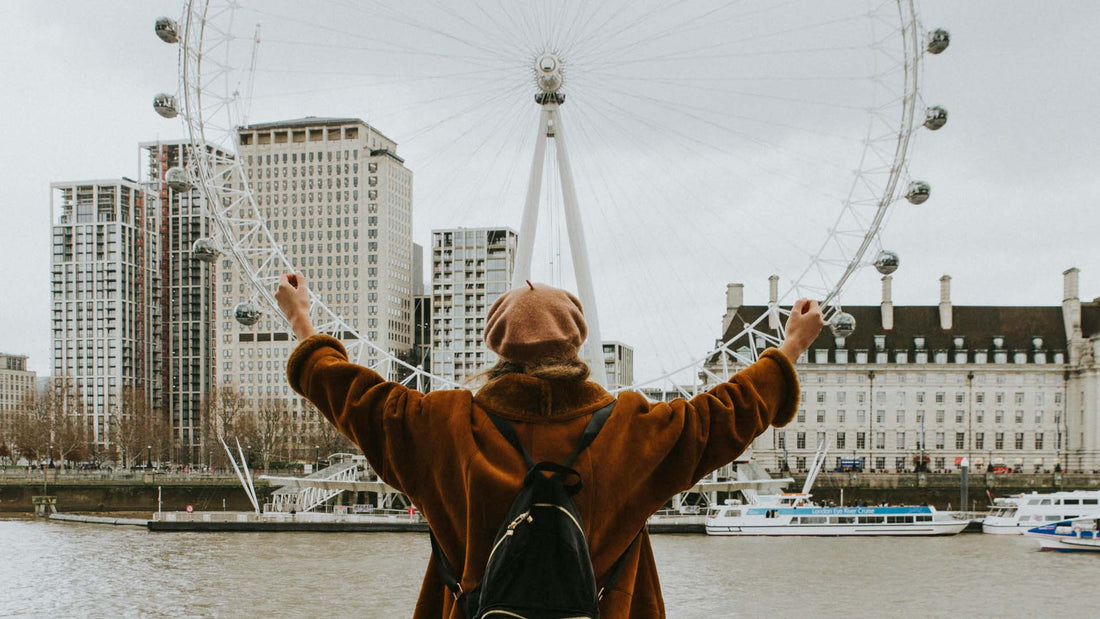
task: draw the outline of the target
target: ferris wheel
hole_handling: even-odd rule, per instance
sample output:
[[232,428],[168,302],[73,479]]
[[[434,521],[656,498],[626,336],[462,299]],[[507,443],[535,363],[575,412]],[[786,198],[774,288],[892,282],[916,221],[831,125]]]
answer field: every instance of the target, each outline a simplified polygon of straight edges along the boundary
[[[857,327],[840,300],[866,266],[888,275],[900,266],[899,254],[883,244],[885,225],[894,209],[927,201],[930,183],[909,176],[909,154],[920,129],[938,130],[947,123],[947,110],[924,102],[920,93],[923,60],[948,48],[949,33],[921,28],[914,0],[882,0],[827,7],[803,0],[755,6],[711,0],[686,3],[630,2],[499,3],[488,0],[417,4],[381,0],[364,5],[338,0],[304,12],[295,3],[187,0],[181,19],[159,18],[155,34],[180,48],[177,93],[156,95],[153,106],[164,118],[182,117],[190,144],[189,166],[168,171],[165,180],[174,190],[201,189],[218,233],[194,244],[195,259],[231,258],[253,294],[235,308],[236,320],[247,326],[278,310],[272,295],[280,274],[296,268],[267,225],[237,153],[237,129],[252,115],[293,118],[354,101],[368,122],[399,138],[408,161],[417,166],[417,218],[426,229],[503,223],[520,229],[513,283],[533,278],[578,290],[591,328],[585,358],[602,379],[602,335],[633,343],[637,355],[657,360],[632,384],[686,392],[755,359],[764,346],[782,341],[784,306],[800,296],[820,299],[834,336],[845,337]],[[780,275],[769,282],[767,313],[716,344],[706,314],[726,282],[763,273]],[[379,348],[313,294],[311,310],[319,332],[342,334],[354,361],[373,349],[387,372],[401,366],[406,384],[458,386]]]

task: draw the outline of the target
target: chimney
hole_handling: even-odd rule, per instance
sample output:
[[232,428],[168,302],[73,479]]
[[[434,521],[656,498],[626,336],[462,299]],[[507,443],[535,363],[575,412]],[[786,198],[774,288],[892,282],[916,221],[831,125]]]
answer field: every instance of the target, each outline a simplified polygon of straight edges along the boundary
[[892,275],[886,275],[881,278],[882,284],[881,323],[884,330],[892,330],[893,326],[892,280]]
[[950,297],[950,292],[951,276],[945,275],[940,278],[940,295],[939,312],[941,329],[948,330],[952,329],[952,307]]
[[[769,278],[769,308],[774,308],[778,302],[778,291],[779,275],[771,275]],[[780,317],[777,311],[772,311],[769,314],[768,323],[770,330],[777,330],[780,325]]]
[[1066,334],[1069,357],[1068,362],[1073,365],[1078,365],[1082,345],[1081,312],[1081,303],[1079,297],[1079,270],[1075,267],[1063,272],[1064,296],[1062,304],[1064,325]]
[[743,303],[743,284],[736,283],[727,284],[726,301],[727,307],[722,324],[722,333],[724,338],[734,318]]

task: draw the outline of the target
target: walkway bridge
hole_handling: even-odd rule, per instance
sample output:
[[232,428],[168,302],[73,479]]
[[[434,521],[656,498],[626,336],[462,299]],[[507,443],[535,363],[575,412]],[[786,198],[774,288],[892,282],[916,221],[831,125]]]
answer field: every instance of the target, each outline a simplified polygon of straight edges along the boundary
[[[344,492],[372,492],[383,498],[398,493],[395,489],[379,480],[362,456],[345,456],[340,461],[303,478],[261,475],[260,478],[280,486],[272,494],[271,503],[265,506],[265,511],[276,512],[294,512],[299,513],[310,512],[328,504]],[[383,503],[390,503],[384,498]]]

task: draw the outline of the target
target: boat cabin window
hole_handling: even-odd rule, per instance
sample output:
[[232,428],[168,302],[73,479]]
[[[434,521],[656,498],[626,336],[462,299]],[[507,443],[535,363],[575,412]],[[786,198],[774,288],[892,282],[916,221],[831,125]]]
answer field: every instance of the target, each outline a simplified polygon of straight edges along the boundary
[[804,516],[797,518],[799,524],[810,525],[814,525],[827,524],[829,518],[820,516]]
[[934,521],[931,515],[920,515],[916,516],[916,521],[919,522],[930,522]]
[[887,516],[887,523],[896,524],[910,524],[914,522],[914,516],[902,516]]
[[1089,505],[1097,505],[1098,503],[1098,499],[1082,499],[1080,504]]
[[884,522],[884,516],[859,516],[858,520],[860,524],[879,524]]
[[1045,521],[1050,522],[1055,522],[1067,519],[1066,517],[1055,515],[1045,515]]
[[1042,505],[1051,505],[1051,499],[1042,499],[1039,504]]
[[836,516],[838,517],[831,518],[830,522],[834,524],[856,524],[856,516]]
[[1079,504],[1079,500],[1077,499],[1065,499],[1061,502],[1066,505],[1077,505]]
[[1030,505],[1037,505],[1039,504],[1039,500],[1037,499],[1030,499],[1027,504]]

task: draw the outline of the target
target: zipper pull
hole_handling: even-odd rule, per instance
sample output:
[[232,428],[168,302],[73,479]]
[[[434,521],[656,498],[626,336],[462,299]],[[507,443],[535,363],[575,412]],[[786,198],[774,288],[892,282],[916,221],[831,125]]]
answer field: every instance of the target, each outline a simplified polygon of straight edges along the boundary
[[506,535],[511,535],[516,527],[520,524],[525,521],[529,522],[533,521],[533,517],[531,517],[529,511],[525,511],[518,515],[508,526]]

